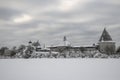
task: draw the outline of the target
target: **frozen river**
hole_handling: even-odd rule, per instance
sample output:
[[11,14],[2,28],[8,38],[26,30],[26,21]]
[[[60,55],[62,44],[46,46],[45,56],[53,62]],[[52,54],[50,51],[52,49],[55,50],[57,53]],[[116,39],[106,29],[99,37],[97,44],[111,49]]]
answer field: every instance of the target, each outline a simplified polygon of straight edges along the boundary
[[1,59],[0,62],[0,80],[120,80],[120,59]]

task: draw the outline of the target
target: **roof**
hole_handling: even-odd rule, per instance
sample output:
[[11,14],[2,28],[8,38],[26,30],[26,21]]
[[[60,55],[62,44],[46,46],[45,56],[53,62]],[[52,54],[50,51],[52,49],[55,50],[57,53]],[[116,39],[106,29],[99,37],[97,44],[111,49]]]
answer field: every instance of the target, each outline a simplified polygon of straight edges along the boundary
[[73,46],[74,48],[78,47],[81,48],[79,47],[89,48],[93,48],[97,46],[89,45],[83,45],[81,46]]
[[112,41],[112,39],[108,32],[107,31],[105,27],[104,29],[101,36],[99,40],[100,42],[103,41]]

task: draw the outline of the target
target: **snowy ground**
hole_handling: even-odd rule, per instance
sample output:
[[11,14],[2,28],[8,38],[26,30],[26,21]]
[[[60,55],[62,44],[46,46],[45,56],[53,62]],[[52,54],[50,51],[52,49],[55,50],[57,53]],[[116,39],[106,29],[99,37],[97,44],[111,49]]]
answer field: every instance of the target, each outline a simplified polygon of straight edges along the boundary
[[0,62],[0,80],[120,80],[120,60],[118,59],[1,59]]

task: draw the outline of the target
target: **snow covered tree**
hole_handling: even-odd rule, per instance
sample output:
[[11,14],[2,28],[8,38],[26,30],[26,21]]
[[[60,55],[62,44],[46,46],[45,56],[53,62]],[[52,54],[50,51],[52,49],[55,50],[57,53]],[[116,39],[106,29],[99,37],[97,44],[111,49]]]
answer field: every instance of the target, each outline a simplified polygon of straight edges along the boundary
[[2,47],[0,50],[0,55],[3,55],[4,57],[5,50],[9,49],[6,47]]
[[120,54],[120,45],[117,49],[116,53]]

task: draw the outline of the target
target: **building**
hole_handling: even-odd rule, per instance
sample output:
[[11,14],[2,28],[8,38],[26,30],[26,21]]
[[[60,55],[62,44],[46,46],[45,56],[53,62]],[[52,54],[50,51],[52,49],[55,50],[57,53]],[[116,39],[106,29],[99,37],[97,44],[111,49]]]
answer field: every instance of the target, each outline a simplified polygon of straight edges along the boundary
[[86,45],[82,46],[72,46],[70,42],[68,41],[66,35],[65,37],[64,35],[63,40],[59,45],[49,47],[51,51],[63,52],[66,51],[72,52],[71,51],[75,53],[78,52],[87,52],[96,51],[96,46],[94,45],[90,45],[84,46]]
[[39,41],[34,42],[30,41],[29,40],[28,45],[27,47],[31,47],[37,52],[47,52],[51,50],[47,48],[46,49],[45,43],[43,47],[41,45]]
[[49,47],[51,51],[54,51],[61,52],[67,49],[71,49],[72,47],[70,42],[68,41],[66,36],[63,37],[63,41],[61,41],[58,45]]
[[86,45],[80,46],[72,46],[70,42],[68,41],[66,36],[64,36],[62,41],[57,45],[52,46],[48,47],[43,46],[45,47],[43,48],[42,48],[39,42],[39,41],[32,43],[30,40],[29,45],[32,45],[36,51],[37,52],[58,52],[62,53],[67,52],[72,53],[70,52],[75,53],[81,53],[79,52],[85,53],[89,53],[98,51],[98,50],[102,53],[111,54],[115,53],[115,43],[112,39],[108,32],[107,31],[105,27],[104,29],[97,45],[96,44],[90,45],[84,46]]
[[100,52],[103,53],[111,54],[115,53],[115,43],[112,39],[110,35],[107,31],[105,27],[104,29],[98,43],[98,47]]

